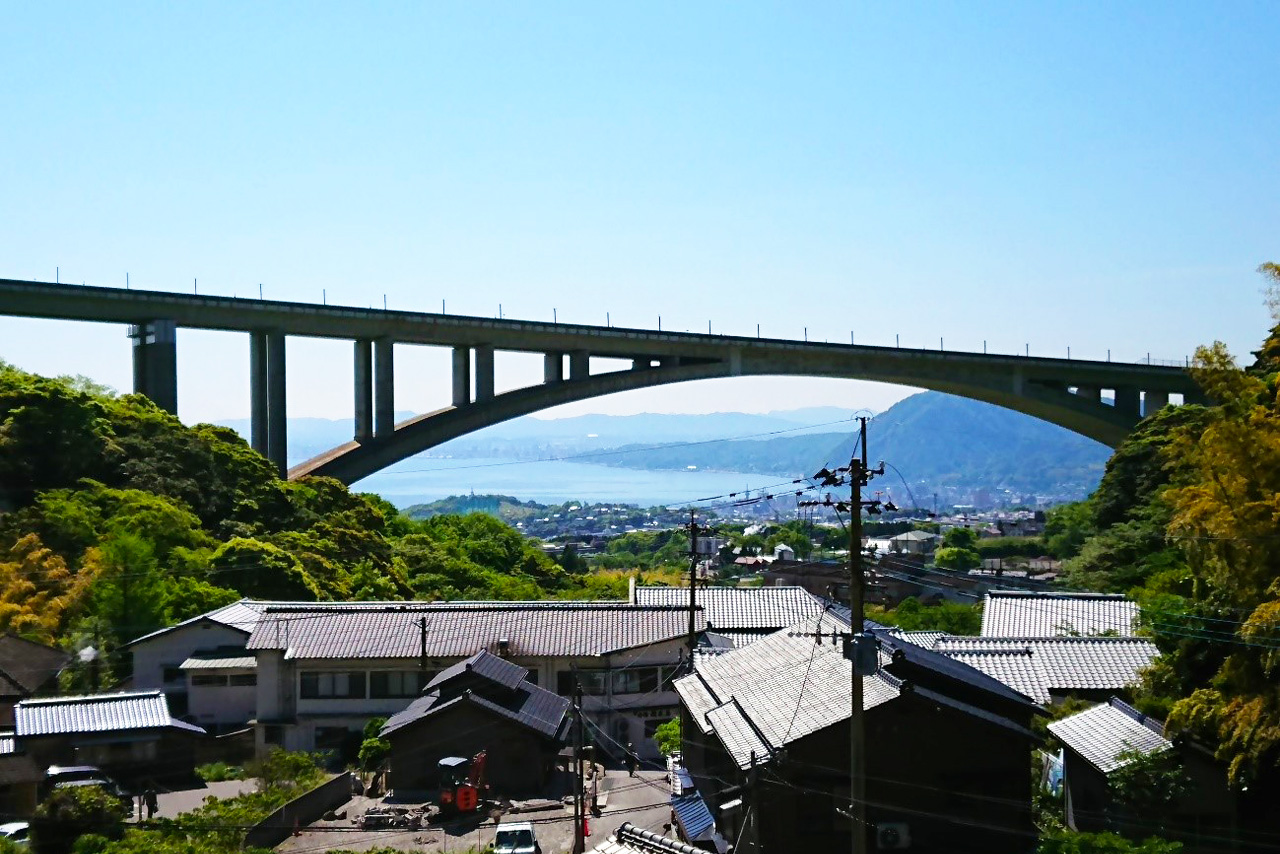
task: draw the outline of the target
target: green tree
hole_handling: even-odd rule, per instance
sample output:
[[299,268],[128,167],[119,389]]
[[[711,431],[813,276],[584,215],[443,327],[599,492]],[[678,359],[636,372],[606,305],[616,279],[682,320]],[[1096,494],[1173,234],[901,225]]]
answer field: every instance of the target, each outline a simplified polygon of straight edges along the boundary
[[95,834],[112,839],[120,837],[126,815],[126,805],[119,799],[100,786],[77,786],[56,789],[39,805],[31,822],[33,847],[37,854],[68,854],[78,838],[86,834]]
[[981,566],[982,559],[979,553],[973,549],[949,547],[943,547],[938,549],[934,555],[934,563],[939,567],[951,570],[964,571]]
[[683,750],[681,723],[678,718],[674,718],[658,726],[655,731],[654,738],[661,753],[665,756],[670,756]]

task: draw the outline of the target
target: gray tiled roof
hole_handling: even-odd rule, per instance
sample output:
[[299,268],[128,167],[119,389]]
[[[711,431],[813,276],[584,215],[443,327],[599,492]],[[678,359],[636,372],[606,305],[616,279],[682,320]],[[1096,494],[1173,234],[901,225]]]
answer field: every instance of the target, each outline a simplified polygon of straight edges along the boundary
[[[511,656],[589,656],[639,647],[685,636],[688,628],[688,608],[591,602],[537,602],[388,603],[341,606],[292,606],[267,608],[247,644],[247,650],[284,649],[289,659],[416,658],[422,653],[418,620],[427,618],[427,655],[431,657],[467,657],[482,649],[497,652],[499,640],[506,639]],[[705,629],[705,620],[699,611],[697,630]]]
[[623,822],[612,836],[592,849],[592,854],[704,854],[703,850],[666,836],[637,827],[628,822]]
[[425,688],[426,692],[467,672],[508,688],[515,688],[528,677],[528,670],[483,650],[474,655],[447,668],[435,676]]
[[133,730],[174,727],[204,734],[204,729],[176,720],[170,715],[165,696],[159,691],[31,699],[18,703],[15,708],[16,735],[20,738],[45,735]]
[[[801,623],[794,632],[783,630],[745,647],[723,654],[698,658],[696,672],[675,681],[675,686],[699,727],[705,732],[714,732],[741,769],[750,767],[752,750],[758,762],[767,760],[773,752],[787,744],[850,717],[849,698],[852,676],[850,662],[843,657],[840,647],[798,634],[839,630],[842,625],[828,617]],[[886,675],[864,676],[864,708],[871,708],[898,697],[898,683]]]
[[1044,675],[1032,650],[1026,647],[1014,648],[990,648],[958,649],[947,651],[946,655],[985,673],[1038,703],[1046,704],[1051,700]]
[[[823,602],[803,588],[796,586],[775,586],[752,588],[700,588],[696,594],[697,602],[705,611],[709,627],[718,633],[748,630],[777,630],[818,616],[824,610]],[[668,605],[688,608],[689,588],[641,586],[635,589],[636,603],[644,605]]]
[[[472,704],[525,726],[551,739],[560,735],[571,706],[570,700],[527,682],[525,670],[483,652],[439,674],[430,684],[425,694],[388,720],[382,730],[383,737],[459,704]],[[467,690],[460,694],[449,691],[449,683],[463,679],[468,675],[481,678],[493,684],[498,690],[486,696],[477,691]],[[519,679],[512,680],[515,671],[519,671]],[[466,670],[465,664],[473,664],[471,671]],[[475,682],[462,682],[474,686]]]
[[1163,734],[1163,725],[1114,698],[1108,702],[1050,724],[1048,728],[1060,741],[1104,774],[1108,774],[1131,761],[1121,758],[1125,752],[1148,754],[1168,749],[1173,745]]
[[64,651],[8,634],[0,634],[0,696],[19,698],[31,695],[47,683],[55,679],[57,675],[70,661],[70,656]]
[[207,620],[242,631],[247,635],[252,632],[262,612],[266,607],[275,603],[246,599],[242,599],[228,605],[178,623],[132,640],[125,646],[130,646],[153,639],[181,628]]
[[1113,634],[1120,636],[1133,636],[1138,618],[1138,605],[1120,594],[1012,591],[990,591],[986,596],[983,609],[981,635],[985,637],[1040,637]]
[[198,655],[187,658],[181,665],[181,670],[234,669],[256,669],[256,659],[253,655],[243,656],[238,656],[226,654],[218,655]]
[[[1134,685],[1139,680],[1141,671],[1152,663],[1159,654],[1151,640],[1130,637],[1073,637],[1011,638],[951,636],[936,642],[934,650],[950,656],[963,655],[962,660],[1004,681],[1002,677],[978,662],[994,667],[992,655],[1029,650],[1045,691],[1063,692],[1074,690],[1117,690]],[[1010,670],[1007,674],[1018,681],[1005,683],[1024,693],[1022,686],[1030,687],[1030,674],[1023,672],[1015,674]]]

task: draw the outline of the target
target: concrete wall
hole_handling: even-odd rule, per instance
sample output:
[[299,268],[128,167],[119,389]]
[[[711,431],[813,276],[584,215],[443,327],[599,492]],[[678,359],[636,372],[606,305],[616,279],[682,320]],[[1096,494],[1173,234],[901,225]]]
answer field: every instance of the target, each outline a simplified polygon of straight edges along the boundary
[[277,810],[246,832],[243,848],[272,848],[289,837],[296,827],[303,827],[321,818],[327,811],[335,809],[350,800],[352,792],[352,774],[346,772],[305,793]]
[[138,690],[162,690],[168,693],[186,691],[185,676],[166,683],[162,674],[166,667],[176,668],[194,653],[232,646],[244,647],[248,637],[246,632],[206,620],[173,630],[152,639],[135,644],[131,648],[133,663],[133,689]]
[[188,672],[188,713],[197,724],[207,729],[211,728],[241,727],[256,716],[257,704],[257,685],[206,685],[196,684],[201,676],[221,677],[225,683],[229,676],[256,676],[256,671],[252,669],[202,669]]

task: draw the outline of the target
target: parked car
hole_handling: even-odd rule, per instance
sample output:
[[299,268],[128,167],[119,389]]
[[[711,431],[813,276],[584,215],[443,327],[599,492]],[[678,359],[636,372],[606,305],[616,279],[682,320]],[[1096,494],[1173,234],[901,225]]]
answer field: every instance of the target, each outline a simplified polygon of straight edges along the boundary
[[533,825],[528,822],[514,822],[500,825],[497,830],[492,848],[493,854],[542,854],[542,850],[536,838]]
[[58,789],[87,786],[99,786],[117,798],[131,813],[133,808],[133,798],[112,778],[96,766],[55,766],[48,767],[41,789],[41,799]]
[[30,832],[29,823],[25,821],[16,821],[0,824],[0,837],[18,845],[25,846],[29,843],[29,834]]

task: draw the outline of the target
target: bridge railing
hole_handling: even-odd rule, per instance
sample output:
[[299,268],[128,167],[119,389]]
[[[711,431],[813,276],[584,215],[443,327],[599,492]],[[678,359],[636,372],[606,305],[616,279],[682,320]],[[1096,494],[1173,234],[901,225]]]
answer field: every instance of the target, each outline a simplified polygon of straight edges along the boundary
[[1139,364],[1154,366],[1175,367],[1190,368],[1190,356],[1179,359],[1169,359],[1153,358],[1149,353],[1144,357],[1135,361]]

